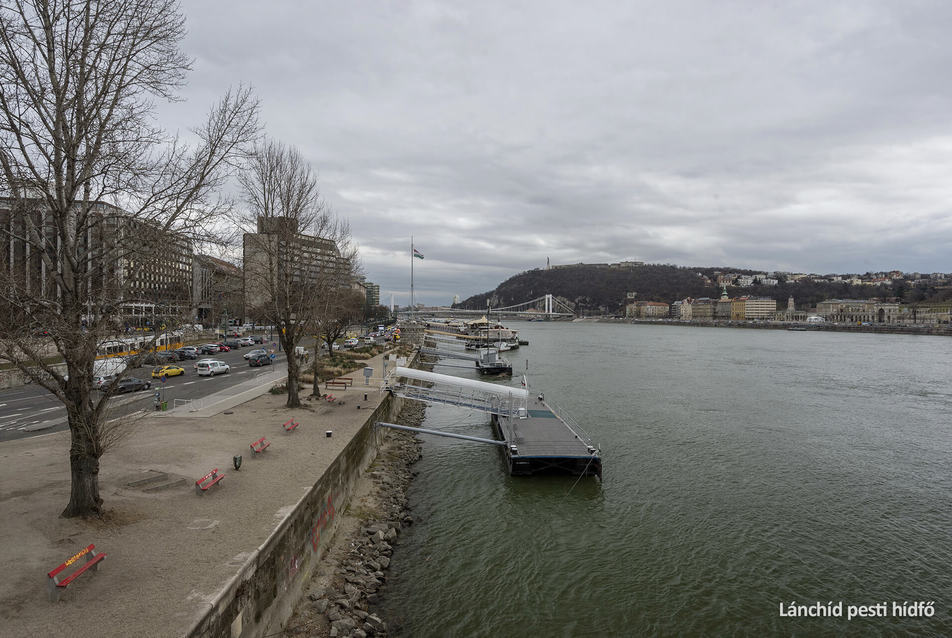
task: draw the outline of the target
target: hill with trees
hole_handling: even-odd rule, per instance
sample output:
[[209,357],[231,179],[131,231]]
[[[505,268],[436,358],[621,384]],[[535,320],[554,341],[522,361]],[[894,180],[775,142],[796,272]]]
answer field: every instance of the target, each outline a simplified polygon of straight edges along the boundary
[[[494,290],[471,296],[454,307],[468,309],[485,309],[489,300],[493,307],[505,307],[529,301],[550,293],[568,303],[580,315],[623,313],[627,293],[634,292],[637,300],[669,303],[683,298],[720,297],[723,288],[717,284],[717,276],[722,273],[754,275],[758,272],[747,269],[720,267],[687,267],[649,264],[632,266],[579,264],[523,272],[504,281]],[[937,302],[952,299],[952,290],[941,282],[907,278],[894,280],[885,285],[852,284],[844,281],[815,281],[812,277],[789,282],[781,274],[774,285],[727,286],[728,295],[732,297],[745,295],[770,297],[779,301],[784,307],[788,298],[793,295],[798,309],[813,307],[820,301],[836,298],[866,299],[887,298],[908,303]]]

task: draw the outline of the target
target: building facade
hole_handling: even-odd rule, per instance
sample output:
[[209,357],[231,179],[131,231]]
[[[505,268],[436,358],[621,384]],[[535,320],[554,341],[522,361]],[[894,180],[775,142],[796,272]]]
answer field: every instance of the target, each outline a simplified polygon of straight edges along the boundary
[[744,310],[744,320],[774,320],[777,312],[777,303],[775,299],[764,297],[749,297],[745,299]]
[[646,319],[644,318],[657,319],[668,317],[669,311],[669,304],[661,302],[647,301],[639,301],[626,305],[626,316],[632,318]]
[[243,307],[243,274],[241,268],[218,258],[200,254],[193,257],[193,315],[195,323],[202,324],[207,327],[216,326],[242,319]]
[[257,221],[257,232],[243,234],[243,313],[245,320],[264,318],[268,308],[276,302],[280,303],[293,297],[302,299],[309,289],[325,285],[328,281],[340,280],[334,285],[350,286],[353,282],[343,280],[347,269],[336,244],[331,240],[298,232],[297,221],[286,217],[259,217]]
[[895,302],[886,302],[875,300],[834,299],[818,302],[817,307],[817,314],[827,321],[845,323],[898,323],[900,317],[899,304]]
[[[119,208],[103,202],[90,202],[84,217],[77,206],[76,220],[84,219],[77,240],[77,254],[72,256],[79,294],[89,300],[89,316],[99,312],[108,312],[116,322],[127,327],[149,325],[161,317],[165,322],[188,318],[192,302],[192,243],[183,236],[165,230],[157,223],[136,217]],[[0,272],[8,289],[18,295],[57,303],[61,301],[63,292],[57,282],[57,275],[67,257],[54,217],[40,200],[2,198],[0,202]],[[46,247],[41,250],[36,247],[41,243]]]

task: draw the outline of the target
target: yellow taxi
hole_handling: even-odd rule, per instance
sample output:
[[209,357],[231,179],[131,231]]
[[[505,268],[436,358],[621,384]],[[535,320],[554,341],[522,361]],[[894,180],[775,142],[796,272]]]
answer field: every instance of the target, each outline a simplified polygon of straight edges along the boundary
[[152,378],[160,378],[163,376],[176,376],[185,374],[185,370],[183,367],[176,365],[162,365],[154,368],[151,374]]

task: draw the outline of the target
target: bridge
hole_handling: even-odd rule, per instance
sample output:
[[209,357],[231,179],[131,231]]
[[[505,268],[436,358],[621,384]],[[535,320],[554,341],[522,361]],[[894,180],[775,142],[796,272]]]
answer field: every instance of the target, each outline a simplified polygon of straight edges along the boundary
[[[535,299],[528,301],[503,307],[495,307],[489,308],[494,315],[518,318],[567,319],[575,317],[574,309],[551,294],[546,294]],[[445,307],[433,307],[420,309],[413,312],[405,311],[400,311],[399,316],[404,317],[411,315],[416,318],[433,317],[450,318],[479,317],[486,314],[486,310],[473,310]]]

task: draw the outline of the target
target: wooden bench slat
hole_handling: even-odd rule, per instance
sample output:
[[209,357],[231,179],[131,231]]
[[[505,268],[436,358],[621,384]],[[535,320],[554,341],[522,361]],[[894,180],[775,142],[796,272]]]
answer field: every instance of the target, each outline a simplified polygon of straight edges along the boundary
[[105,558],[105,554],[100,553],[84,564],[77,570],[63,580],[55,583],[57,587],[67,587],[70,583],[87,570],[97,564]]
[[262,438],[250,444],[250,447],[254,454],[260,453],[264,451],[269,447],[271,443],[266,441],[266,437],[262,437]]
[[[196,481],[196,488],[204,492],[208,490],[212,486],[216,484],[224,478],[225,474],[218,472],[220,471],[216,468],[200,479]],[[204,482],[211,478],[212,480],[207,483]]]
[[[94,544],[91,544],[62,563],[48,573],[48,592],[50,601],[55,602],[60,599],[60,595],[71,583],[88,570],[93,569],[98,570],[98,565],[107,555],[101,552],[96,553]],[[73,572],[61,580],[57,576],[84,556],[87,560]]]
[[85,549],[81,550],[69,558],[57,567],[48,573],[48,578],[53,578],[72,564],[84,555],[94,551],[94,544],[90,544]]

